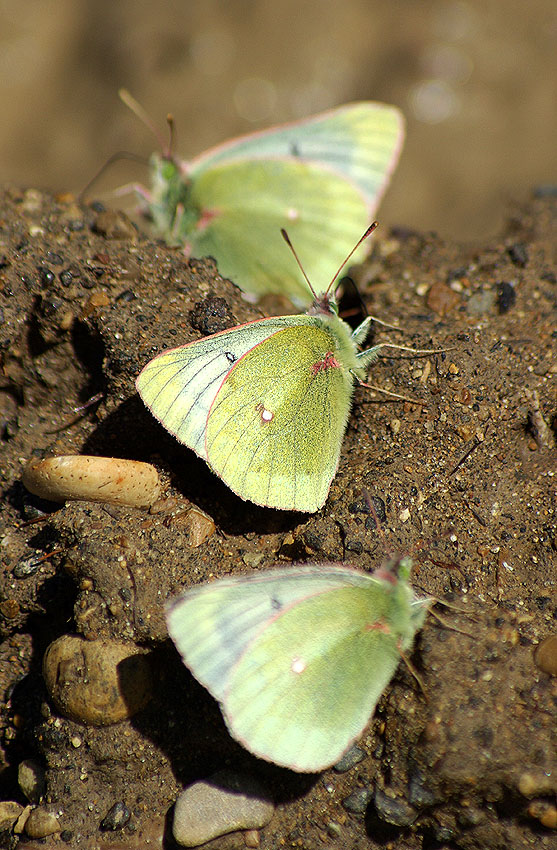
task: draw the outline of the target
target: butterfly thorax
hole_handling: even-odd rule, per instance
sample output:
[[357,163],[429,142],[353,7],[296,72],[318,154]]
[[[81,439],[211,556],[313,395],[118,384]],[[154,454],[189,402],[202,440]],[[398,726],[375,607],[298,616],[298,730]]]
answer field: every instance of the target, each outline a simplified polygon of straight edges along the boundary
[[398,580],[389,593],[389,612],[388,619],[393,632],[397,637],[400,647],[404,651],[411,648],[415,634],[421,627],[425,618],[427,609],[424,605],[420,605],[413,592],[411,585],[403,580]]
[[330,356],[325,355],[320,365],[321,369],[337,366],[349,371],[362,380],[365,376],[365,372],[358,360],[358,348],[349,325],[339,317],[336,301],[326,292],[316,297],[307,311],[307,315],[315,317],[317,324],[322,326],[334,339],[335,344]]
[[171,158],[154,153],[151,159],[151,171],[152,183],[151,202],[149,206],[149,213],[152,218],[155,230],[168,242],[175,245],[187,242],[188,237],[195,229],[202,216],[201,212],[191,200],[191,183],[176,161]]

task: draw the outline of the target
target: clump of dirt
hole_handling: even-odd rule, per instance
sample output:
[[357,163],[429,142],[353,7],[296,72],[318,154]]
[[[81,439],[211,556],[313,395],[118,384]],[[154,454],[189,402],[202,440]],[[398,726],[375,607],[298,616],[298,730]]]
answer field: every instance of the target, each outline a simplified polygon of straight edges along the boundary
[[[209,262],[187,261],[180,252],[146,239],[121,214],[56,199],[37,191],[9,188],[2,194],[0,234],[0,431],[3,513],[0,534],[0,682],[5,701],[0,720],[0,797],[25,804],[16,773],[22,759],[36,759],[46,770],[45,806],[58,815],[61,839],[71,846],[139,848],[171,845],[168,826],[171,808],[183,785],[226,766],[259,777],[270,788],[278,810],[260,835],[261,847],[440,848],[551,848],[556,836],[538,814],[555,805],[547,777],[556,775],[555,737],[556,679],[534,665],[535,645],[556,631],[555,380],[557,199],[545,196],[514,212],[500,241],[473,247],[443,242],[434,235],[397,230],[377,241],[372,256],[357,274],[370,312],[404,327],[404,345],[447,350],[430,356],[386,355],[373,368],[372,382],[421,402],[392,402],[358,388],[338,471],[325,507],[313,516],[274,511],[242,502],[156,423],[135,394],[134,379],[144,364],[159,351],[199,338],[198,327],[210,332],[261,316]],[[383,561],[387,550],[414,555],[416,592],[451,601],[442,625],[429,616],[413,654],[426,696],[402,664],[359,744],[366,757],[345,771],[303,777],[255,759],[228,736],[217,705],[186,671],[166,635],[163,602],[182,588],[215,576],[291,562],[346,562],[367,570]],[[48,697],[41,673],[44,652],[53,640],[69,632],[101,645],[108,639],[140,646],[155,676],[150,704],[127,719],[108,726],[83,725],[59,715]],[[164,497],[149,511],[89,502],[49,505],[26,492],[20,480],[24,463],[36,454],[97,454],[152,462],[163,478]],[[210,516],[217,529],[201,543],[191,537],[188,518],[192,504]],[[131,816],[108,830],[104,818],[120,802]],[[1,835],[2,846],[17,847],[18,839],[8,828]],[[386,544],[378,533],[367,493],[382,521]]]

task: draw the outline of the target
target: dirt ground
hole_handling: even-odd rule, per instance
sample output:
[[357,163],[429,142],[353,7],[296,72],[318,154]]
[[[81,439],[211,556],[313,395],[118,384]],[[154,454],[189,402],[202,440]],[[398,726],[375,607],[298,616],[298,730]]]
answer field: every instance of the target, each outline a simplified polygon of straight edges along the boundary
[[[447,352],[425,357],[387,356],[374,365],[371,381],[422,403],[392,402],[361,388],[357,391],[337,474],[325,507],[313,516],[273,511],[242,502],[156,423],[135,394],[134,378],[155,352],[262,315],[208,262],[188,262],[180,252],[148,240],[123,215],[12,187],[2,194],[0,210],[0,470],[3,504],[0,535],[0,692],[5,699],[0,716],[0,799],[26,803],[16,781],[19,762],[33,757],[46,767],[46,790],[41,805],[59,815],[61,834],[37,841],[1,832],[1,847],[54,846],[132,848],[169,847],[172,806],[183,786],[224,766],[256,776],[267,786],[278,808],[258,839],[263,850],[287,847],[413,850],[556,848],[557,833],[546,825],[555,809],[557,679],[535,665],[534,648],[557,630],[555,485],[557,234],[557,198],[548,194],[510,212],[504,234],[487,244],[463,247],[429,234],[399,230],[378,235],[371,258],[356,274],[370,312],[404,327],[404,335],[382,330],[375,337]],[[162,603],[181,588],[215,576],[293,562],[341,561],[370,570],[391,551],[413,555],[415,592],[448,601],[455,607],[440,609],[444,624],[429,616],[412,655],[426,690],[424,695],[402,664],[359,743],[366,757],[347,771],[304,777],[255,759],[228,736],[217,705],[182,665],[166,634]],[[46,691],[40,670],[46,646],[65,633],[130,642],[147,653],[154,680],[148,705],[130,718],[110,726],[81,725],[58,713]],[[152,461],[163,479],[164,497],[149,511],[90,502],[45,503],[27,493],[20,480],[25,462],[35,454],[93,454]],[[186,510],[194,504],[214,520],[215,531],[198,546]],[[101,829],[101,821],[117,801],[132,813],[127,825],[117,831]],[[242,833],[216,841],[219,848],[246,847]],[[386,540],[379,534],[364,493],[372,495]],[[363,803],[355,814],[345,800],[356,791]],[[77,415],[73,408],[97,398]]]

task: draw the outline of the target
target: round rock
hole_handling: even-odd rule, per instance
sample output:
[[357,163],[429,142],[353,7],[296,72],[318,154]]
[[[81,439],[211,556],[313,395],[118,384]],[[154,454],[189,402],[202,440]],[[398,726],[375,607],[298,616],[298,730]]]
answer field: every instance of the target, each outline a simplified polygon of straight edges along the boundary
[[197,846],[219,836],[238,830],[250,830],[262,828],[271,820],[274,812],[274,805],[264,788],[253,777],[222,771],[203,781],[195,782],[183,791],[178,798],[175,806],[173,822],[173,834],[176,841],[183,846],[190,847]]
[[534,656],[537,667],[544,672],[557,677],[557,634],[546,637],[537,647]]
[[25,824],[25,832],[29,838],[38,839],[60,832],[61,828],[60,824],[56,815],[48,810],[38,807],[31,812]]
[[113,724],[128,718],[147,705],[152,695],[153,684],[151,668],[148,657],[135,646],[106,639],[88,641],[78,636],[64,635],[56,640],[48,647],[43,660],[43,674],[48,692],[55,706],[62,715],[85,725],[102,726]]

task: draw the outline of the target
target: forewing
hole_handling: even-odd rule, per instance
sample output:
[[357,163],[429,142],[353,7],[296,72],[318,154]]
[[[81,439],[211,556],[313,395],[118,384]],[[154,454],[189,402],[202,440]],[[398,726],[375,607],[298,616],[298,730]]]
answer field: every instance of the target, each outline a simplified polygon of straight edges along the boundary
[[180,441],[190,447],[205,460],[205,431],[208,412],[218,390],[230,369],[247,351],[284,325],[285,319],[275,319],[271,318],[246,324],[161,353],[146,365],[136,380],[136,388],[143,401],[158,421]]
[[206,454],[209,465],[239,497],[264,506],[287,510],[314,512],[325,503],[331,481],[336,471],[349,409],[353,384],[350,372],[332,357],[338,356],[336,338],[313,317],[299,316],[297,324],[279,331],[253,348],[231,369],[216,396],[208,416],[206,435]]
[[404,140],[404,120],[401,112],[396,107],[372,102],[360,102],[339,107],[300,121],[245,136],[209,150],[191,162],[189,168],[194,177],[220,164],[245,159],[288,158],[294,161],[319,163],[323,168],[334,172],[356,185],[363,191],[370,206],[370,215],[377,205],[391,173],[395,166]]
[[392,677],[400,659],[396,636],[385,627],[390,594],[383,584],[370,578],[366,586],[333,588],[285,609],[251,642],[230,674],[224,700],[224,714],[231,733],[255,754],[281,765],[303,772],[319,771],[335,763],[361,733],[384,689]]
[[328,565],[311,567],[278,569],[259,574],[222,579],[187,590],[167,605],[167,622],[169,633],[185,663],[195,676],[217,700],[222,701],[229,680],[230,672],[257,635],[285,609],[317,594],[345,585],[366,586],[370,579],[367,575],[346,568]]

